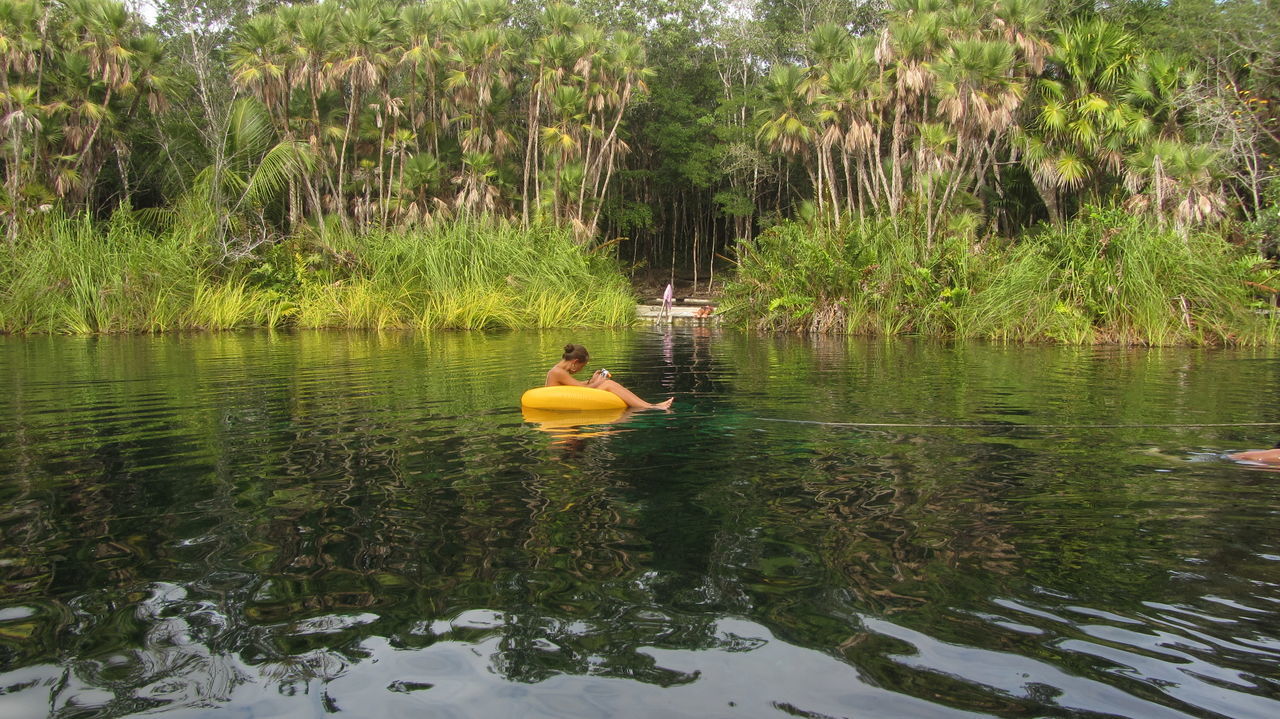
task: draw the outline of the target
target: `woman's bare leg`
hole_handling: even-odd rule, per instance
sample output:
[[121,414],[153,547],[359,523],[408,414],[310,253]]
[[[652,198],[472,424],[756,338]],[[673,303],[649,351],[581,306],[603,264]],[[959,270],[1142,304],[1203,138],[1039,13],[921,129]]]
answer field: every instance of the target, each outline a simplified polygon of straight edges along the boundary
[[615,381],[611,380],[607,380],[598,386],[599,389],[608,391],[622,398],[629,407],[642,409],[649,408],[657,408],[666,409],[670,407],[673,402],[674,398],[670,398],[660,403],[650,403],[640,398],[634,393]]

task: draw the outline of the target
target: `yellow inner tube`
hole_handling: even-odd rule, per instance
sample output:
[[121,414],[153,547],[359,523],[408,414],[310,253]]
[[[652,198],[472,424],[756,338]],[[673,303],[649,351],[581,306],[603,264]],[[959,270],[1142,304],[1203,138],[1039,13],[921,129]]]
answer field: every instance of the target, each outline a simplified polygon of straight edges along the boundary
[[628,405],[619,397],[607,391],[593,388],[574,386],[551,386],[528,389],[521,397],[521,406],[547,410],[592,410],[624,408]]
[[625,409],[619,408],[575,411],[571,412],[539,409],[526,406],[522,408],[522,417],[526,422],[535,423],[542,429],[554,432],[570,430],[589,425],[607,425],[617,422],[623,418],[626,413]]

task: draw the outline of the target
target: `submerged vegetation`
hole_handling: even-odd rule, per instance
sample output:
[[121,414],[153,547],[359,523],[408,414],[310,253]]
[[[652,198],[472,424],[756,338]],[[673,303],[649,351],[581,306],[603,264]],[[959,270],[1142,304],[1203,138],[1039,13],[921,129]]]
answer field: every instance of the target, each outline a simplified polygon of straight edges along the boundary
[[1226,343],[1271,341],[1264,308],[1277,297],[1267,264],[1279,251],[1280,23],[1270,4],[1253,0],[1087,3],[1052,0],[786,0],[636,1],[362,0],[259,4],[256,0],[158,0],[153,21],[115,0],[0,0],[0,303],[0,331],[153,331],[182,327],[279,326],[474,327],[627,322],[625,274],[657,274],[707,288],[732,276],[728,313],[746,325],[791,329],[1089,341]]

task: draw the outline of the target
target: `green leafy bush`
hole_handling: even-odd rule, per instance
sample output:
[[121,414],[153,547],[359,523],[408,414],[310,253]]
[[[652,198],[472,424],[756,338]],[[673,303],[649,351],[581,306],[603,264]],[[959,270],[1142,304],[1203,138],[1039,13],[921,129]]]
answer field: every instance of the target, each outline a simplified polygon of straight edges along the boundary
[[933,244],[919,240],[925,234],[912,223],[860,219],[834,228],[793,222],[776,225],[741,246],[736,276],[727,286],[721,314],[737,325],[773,330],[885,335],[911,333],[933,336],[1074,343],[1179,344],[1257,344],[1277,341],[1277,322],[1269,310],[1270,286],[1276,274],[1261,256],[1243,252],[1210,233],[1180,233],[1160,228],[1120,210],[1094,208],[1062,227],[1043,228],[1013,245],[973,242],[965,232],[952,232]]
[[948,335],[955,329],[959,309],[967,300],[975,273],[984,257],[973,248],[966,235],[958,233],[931,245],[912,239],[924,235],[914,223],[861,219],[832,228],[795,222],[780,223],[741,245],[736,276],[727,283],[721,314],[732,322],[761,329],[862,334],[897,334],[907,332]]

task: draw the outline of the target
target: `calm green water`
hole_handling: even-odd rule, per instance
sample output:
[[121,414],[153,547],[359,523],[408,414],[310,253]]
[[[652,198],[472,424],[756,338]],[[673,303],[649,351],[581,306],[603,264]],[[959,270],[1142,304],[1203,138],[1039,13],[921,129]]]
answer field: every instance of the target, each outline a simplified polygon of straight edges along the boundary
[[[630,333],[234,334],[114,338],[0,338],[0,717],[233,716],[591,717],[1280,716],[1280,474],[1231,462],[1221,452],[1272,445],[1280,427],[1080,427],[1280,422],[1280,354],[1261,351],[1086,349],[852,341],[639,331]],[[522,414],[516,405],[571,339],[588,345],[596,361],[647,398],[677,397],[675,411],[640,413],[581,428]],[[840,426],[860,422],[980,427]]]

